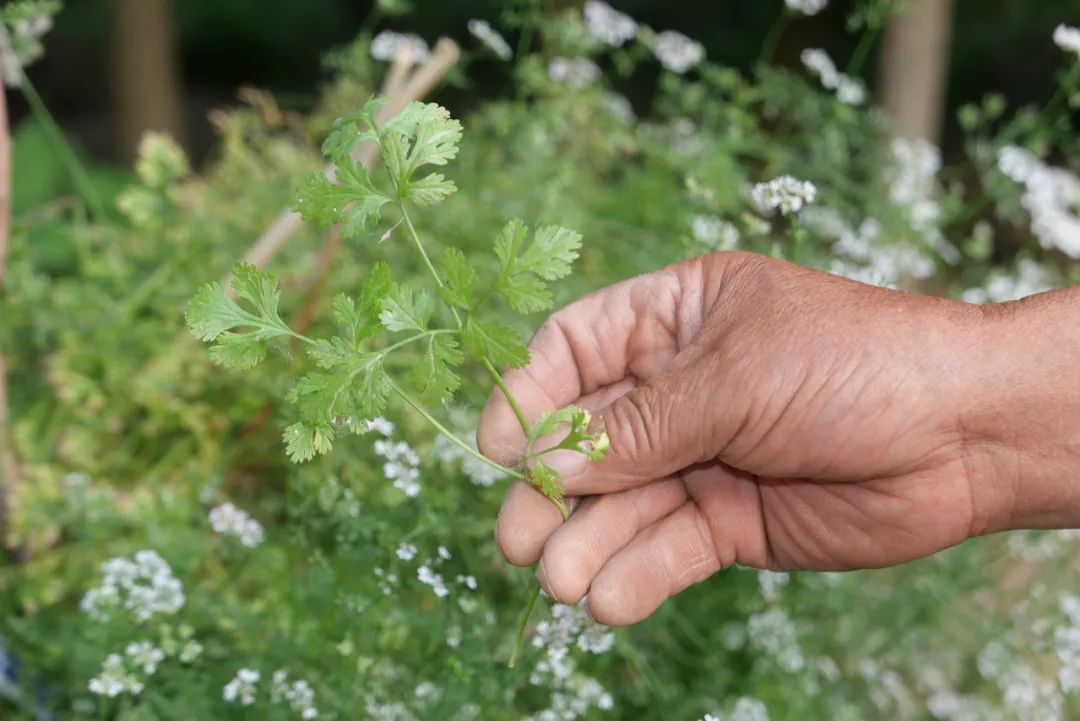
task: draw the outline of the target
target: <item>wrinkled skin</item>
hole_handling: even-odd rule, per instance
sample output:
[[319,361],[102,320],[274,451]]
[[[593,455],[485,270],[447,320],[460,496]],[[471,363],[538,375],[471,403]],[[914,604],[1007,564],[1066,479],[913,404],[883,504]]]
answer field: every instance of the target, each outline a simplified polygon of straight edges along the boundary
[[[520,482],[509,490],[497,523],[497,541],[504,556],[517,566],[539,562],[540,583],[556,600],[572,604],[588,593],[590,613],[601,622],[620,626],[647,618],[666,598],[734,563],[761,568],[835,570],[888,566],[924,556],[981,534],[1010,528],[1067,526],[1080,522],[1080,489],[1059,479],[1078,467],[1072,419],[1080,410],[1080,378],[1069,394],[1055,390],[1080,362],[1078,299],[1070,290],[988,308],[873,287],[752,254],[724,253],[698,258],[600,290],[556,312],[533,337],[530,366],[506,374],[507,384],[531,420],[545,410],[577,403],[597,412],[593,421],[611,436],[606,459],[586,465],[578,454],[551,455],[571,498],[581,499],[567,523],[541,494]],[[496,392],[484,410],[477,435],[481,452],[510,465],[522,456],[524,438],[505,399]]]

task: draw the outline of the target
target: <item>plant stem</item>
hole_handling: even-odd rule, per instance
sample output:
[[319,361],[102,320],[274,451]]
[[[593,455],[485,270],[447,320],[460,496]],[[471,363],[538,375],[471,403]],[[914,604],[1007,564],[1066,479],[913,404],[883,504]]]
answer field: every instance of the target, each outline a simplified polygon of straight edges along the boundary
[[497,463],[484,456],[454,434],[441,423],[417,401],[410,396],[391,378],[390,383],[395,392],[408,404],[449,440],[472,457],[509,476],[519,480],[526,480],[526,476],[520,472]]
[[791,263],[799,264],[801,259],[800,255],[802,236],[802,229],[798,221],[797,215],[793,214],[788,218],[792,236],[792,247],[790,257]]
[[75,185],[95,220],[101,220],[106,216],[105,208],[78,158],[63,132],[47,108],[44,102],[25,73],[21,73],[21,90],[34,116],[49,134],[62,161],[66,165]]
[[528,620],[538,600],[541,590],[539,583],[537,583],[532,591],[525,607],[520,615],[518,624],[514,639],[512,651],[507,665],[511,668],[515,668],[523,643],[524,635]]
[[854,76],[859,74],[874,43],[880,30],[880,26],[868,24],[861,37],[854,51],[846,69],[845,73],[850,76]]
[[485,358],[484,365],[492,379],[501,391],[508,402],[526,438],[529,432],[529,423],[514,396],[513,396],[501,375],[489,360]]
[[775,53],[780,39],[790,23],[791,18],[785,8],[774,22],[762,43],[761,49],[758,59],[759,64],[771,62],[774,58]]

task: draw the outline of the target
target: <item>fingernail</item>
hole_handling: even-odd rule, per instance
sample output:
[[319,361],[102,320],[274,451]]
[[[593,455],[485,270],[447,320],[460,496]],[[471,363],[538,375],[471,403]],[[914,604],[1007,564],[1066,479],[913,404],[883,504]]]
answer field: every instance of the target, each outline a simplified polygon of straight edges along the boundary
[[543,462],[559,474],[562,479],[564,480],[583,473],[586,467],[588,459],[582,454],[574,451],[564,450],[558,450],[546,455],[542,458]]

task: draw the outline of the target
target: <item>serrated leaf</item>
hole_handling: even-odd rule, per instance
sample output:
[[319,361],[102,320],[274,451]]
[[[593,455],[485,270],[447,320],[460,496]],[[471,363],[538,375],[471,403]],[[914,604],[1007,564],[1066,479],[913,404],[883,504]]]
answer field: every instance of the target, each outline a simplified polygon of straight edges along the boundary
[[565,426],[571,424],[575,416],[581,408],[574,406],[568,406],[564,408],[552,411],[544,411],[530,429],[526,440],[530,446],[543,437],[550,436]]
[[392,199],[375,188],[364,166],[348,157],[343,157],[336,162],[336,182],[322,173],[313,174],[300,186],[293,208],[304,218],[322,225],[334,223],[341,224],[341,233],[347,237],[356,237],[379,220],[382,208]]
[[308,346],[307,353],[321,369],[331,369],[349,362],[355,357],[355,349],[344,339],[340,337],[335,337],[329,340],[321,339]]
[[516,258],[527,237],[528,230],[522,219],[516,218],[506,222],[496,239],[494,249],[496,255],[500,262],[500,274],[511,275],[515,270]]
[[528,363],[529,353],[516,330],[505,325],[484,323],[468,318],[462,331],[462,342],[467,352],[477,360],[489,360],[493,363],[500,366],[522,367]]
[[394,285],[389,294],[383,301],[382,310],[379,316],[383,326],[391,332],[408,331],[422,332],[426,330],[433,309],[430,297],[424,290],[414,290],[404,286]]
[[354,339],[357,328],[364,322],[364,317],[355,299],[342,293],[335,296],[332,302],[332,313],[335,321],[341,330]]
[[546,226],[537,229],[531,241],[518,258],[517,267],[518,272],[531,272],[546,280],[555,280],[569,275],[573,263],[578,257],[578,251],[581,246],[581,234],[559,226]]
[[456,191],[458,187],[451,181],[447,180],[440,173],[433,173],[423,178],[410,180],[404,187],[402,194],[403,197],[419,206],[429,206],[437,204]]
[[446,109],[436,104],[412,101],[399,114],[389,120],[380,131],[384,144],[391,135],[398,135],[405,140],[396,154],[400,159],[397,178],[407,180],[423,165],[444,165],[457,154],[462,134],[462,128],[460,122],[452,118]]
[[467,310],[471,308],[475,275],[475,269],[471,266],[463,253],[456,248],[449,248],[443,253],[442,260],[443,275],[446,285],[440,292],[442,299],[449,304]]
[[289,393],[289,400],[297,405],[302,419],[310,424],[329,423],[337,419],[351,419],[355,422],[371,419],[381,414],[385,408],[392,385],[382,365],[382,356],[376,353],[353,353],[349,361],[326,372],[314,372],[303,376]]
[[362,109],[344,115],[336,119],[333,124],[331,130],[322,146],[322,151],[324,155],[335,160],[350,156],[358,144],[366,140],[378,140],[375,131],[375,115],[377,111],[386,101],[386,97],[373,97],[366,102]]
[[266,355],[265,344],[254,337],[253,333],[234,333],[226,330],[218,336],[215,343],[210,349],[210,357],[217,364],[227,368],[238,369],[249,369],[254,367],[264,359]]
[[551,309],[553,305],[553,296],[543,281],[533,276],[523,274],[519,274],[508,280],[504,281],[500,280],[496,285],[496,289],[506,300],[511,309],[515,312],[521,314],[526,314],[544,311]]
[[442,406],[446,404],[460,385],[460,380],[451,368],[463,362],[464,357],[454,337],[448,334],[434,334],[429,337],[426,349],[421,362],[414,367],[413,374],[414,383],[426,403]]
[[287,427],[283,434],[283,440],[286,446],[286,454],[293,463],[300,463],[308,461],[318,455],[325,454],[331,449],[334,436],[334,429],[328,424],[310,424],[303,422],[297,422]]
[[543,462],[536,462],[530,472],[532,484],[546,497],[558,507],[565,519],[569,514],[565,504],[564,489],[561,477],[557,472]]
[[[203,286],[190,301],[186,315],[187,324],[192,333],[201,340],[217,342],[211,349],[211,357],[216,363],[233,368],[251,368],[265,357],[264,341],[290,333],[278,312],[279,290],[274,276],[250,264],[240,263],[233,267],[232,287],[240,299],[253,306],[254,313],[245,309],[228,295],[219,283],[211,283]],[[251,329],[244,332],[233,332],[241,328]]]
[[[608,437],[603,430],[590,432],[589,425],[593,417],[589,411],[579,406],[569,406],[562,409],[543,413],[527,434],[529,452],[546,452],[557,449],[570,450],[583,454],[592,460],[599,460],[603,458],[610,444]],[[542,439],[566,429],[562,437],[547,448],[535,449],[535,444]]]
[[188,304],[186,319],[189,330],[199,339],[205,341],[212,341],[225,331],[242,325],[249,320],[248,314],[233,300],[227,296],[223,287],[218,283],[209,283],[199,289]]

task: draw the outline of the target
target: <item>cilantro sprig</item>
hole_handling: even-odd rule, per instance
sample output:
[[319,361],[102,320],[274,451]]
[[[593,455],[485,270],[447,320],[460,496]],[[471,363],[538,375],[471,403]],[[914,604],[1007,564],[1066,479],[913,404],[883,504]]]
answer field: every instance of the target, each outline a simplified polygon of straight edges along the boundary
[[[220,283],[201,287],[188,306],[187,321],[194,336],[211,343],[211,359],[228,368],[251,369],[266,358],[268,345],[289,338],[301,341],[314,368],[303,375],[287,395],[296,409],[296,420],[285,429],[283,438],[289,459],[303,463],[330,451],[338,437],[367,428],[366,421],[383,414],[393,396],[400,398],[461,449],[513,478],[530,482],[568,517],[561,477],[542,457],[554,451],[578,452],[595,461],[603,457],[608,441],[603,431],[590,430],[591,414],[577,406],[554,410],[530,424],[497,368],[526,366],[530,352],[516,329],[499,319],[504,307],[520,315],[550,310],[554,300],[549,284],[570,274],[581,247],[580,234],[552,224],[531,232],[520,218],[509,221],[493,242],[494,263],[478,263],[454,247],[442,249],[437,266],[411,220],[411,210],[439,204],[458,188],[439,171],[458,154],[462,125],[437,104],[414,102],[380,126],[375,115],[383,100],[376,98],[335,122],[321,150],[333,163],[332,173],[312,175],[301,185],[293,208],[306,219],[321,225],[337,224],[343,236],[360,239],[379,225],[389,207],[401,217],[383,236],[391,238],[400,227],[429,275],[429,289],[395,281],[387,264],[373,265],[356,296],[338,295],[332,305],[337,334],[316,340],[290,329],[279,312],[280,291],[273,275],[254,266],[240,263],[232,270],[235,301]],[[528,444],[519,465],[507,468],[482,456],[438,421],[436,410],[450,404],[461,385],[461,369],[468,359],[479,363],[508,400]],[[362,143],[377,143],[385,178],[376,179],[355,156]],[[407,346],[414,354],[409,372],[398,373],[388,361]],[[522,639],[524,619],[516,637],[514,657]]]

